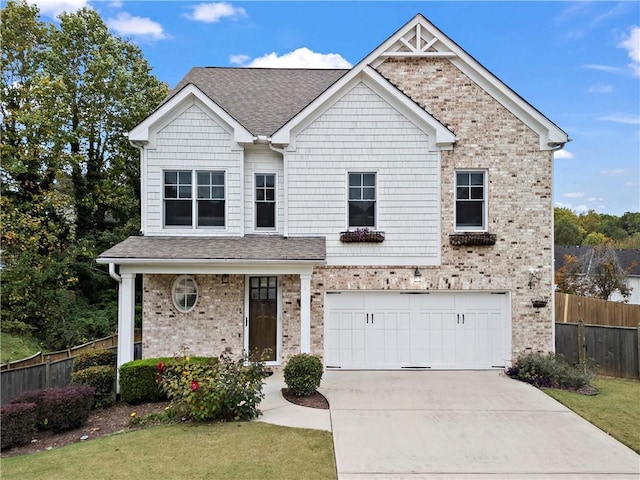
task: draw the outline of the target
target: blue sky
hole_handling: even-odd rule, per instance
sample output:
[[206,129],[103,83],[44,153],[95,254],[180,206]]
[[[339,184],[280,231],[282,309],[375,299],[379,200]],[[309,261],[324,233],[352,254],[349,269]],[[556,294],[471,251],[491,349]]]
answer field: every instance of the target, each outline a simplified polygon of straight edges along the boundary
[[238,2],[30,0],[41,8],[42,19],[53,21],[58,13],[88,6],[97,10],[114,33],[130,39],[142,49],[156,76],[173,87],[193,66],[237,66],[343,68],[355,64],[419,12],[493,73],[569,134],[571,141],[555,160],[554,203],[581,213],[589,210],[616,215],[640,211],[640,2],[479,2],[372,2],[276,2],[266,1]]

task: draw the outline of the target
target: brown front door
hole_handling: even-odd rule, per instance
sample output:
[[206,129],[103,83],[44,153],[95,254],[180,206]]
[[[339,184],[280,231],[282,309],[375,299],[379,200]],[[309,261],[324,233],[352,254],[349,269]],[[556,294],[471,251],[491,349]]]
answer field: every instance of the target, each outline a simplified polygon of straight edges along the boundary
[[275,361],[277,352],[277,277],[272,276],[249,278],[249,352],[253,360]]

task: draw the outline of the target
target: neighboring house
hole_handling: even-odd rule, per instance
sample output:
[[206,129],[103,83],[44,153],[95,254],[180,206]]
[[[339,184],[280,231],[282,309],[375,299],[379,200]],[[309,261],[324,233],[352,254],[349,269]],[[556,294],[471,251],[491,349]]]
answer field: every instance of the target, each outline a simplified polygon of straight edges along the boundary
[[[631,289],[631,295],[625,299],[617,290],[608,300],[618,302],[624,301],[631,304],[640,304],[640,249],[616,249],[615,252],[617,256],[618,262],[622,269],[627,272],[627,282]],[[589,246],[568,246],[556,245],[554,256],[554,269],[556,272],[564,266],[566,262],[566,256],[571,256],[578,259],[589,259],[593,254],[593,247]],[[587,260],[584,267],[589,268],[589,262]]]
[[[98,256],[119,282],[119,365],[133,358],[134,283],[136,275],[143,275],[143,357],[171,355],[184,351],[201,356],[269,349],[268,365],[283,366],[292,355],[307,351],[322,357],[326,368],[385,369],[417,368],[466,369],[504,368],[521,351],[553,351],[553,285],[552,154],[569,140],[566,134],[419,14],[350,70],[193,68],[154,112],[128,134],[131,142],[141,149],[142,236],[131,237]],[[548,306],[533,307],[532,299],[548,300]]]

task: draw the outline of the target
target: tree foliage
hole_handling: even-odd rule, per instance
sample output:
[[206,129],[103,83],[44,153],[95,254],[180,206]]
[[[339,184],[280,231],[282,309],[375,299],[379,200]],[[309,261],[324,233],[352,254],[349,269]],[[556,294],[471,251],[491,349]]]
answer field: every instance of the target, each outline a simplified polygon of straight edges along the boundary
[[[555,282],[559,292],[598,298],[607,300],[617,291],[626,299],[632,293],[627,281],[627,272],[620,265],[615,250],[610,242],[595,246],[580,259],[570,255],[565,256],[565,265],[555,273]],[[628,269],[633,269],[637,265],[631,265]]]
[[[147,115],[166,95],[167,87],[150,73],[151,69],[137,46],[112,34],[96,12],[85,8],[73,14],[61,14],[59,26],[41,21],[37,7],[12,0],[1,11],[2,42],[0,46],[2,67],[0,112],[3,121],[0,127],[2,163],[0,170],[1,185],[2,269],[3,298],[2,329],[30,330],[51,348],[64,347],[87,336],[109,333],[115,325],[115,284],[92,263],[99,252],[139,230],[139,164],[137,151],[128,143],[125,134]],[[104,311],[111,317],[105,320]]]
[[582,214],[577,214],[569,209],[556,207],[554,211],[554,242],[558,245],[602,245],[606,243],[612,243],[615,248],[640,248],[640,212],[627,212],[620,217],[607,214],[599,214],[592,210]]

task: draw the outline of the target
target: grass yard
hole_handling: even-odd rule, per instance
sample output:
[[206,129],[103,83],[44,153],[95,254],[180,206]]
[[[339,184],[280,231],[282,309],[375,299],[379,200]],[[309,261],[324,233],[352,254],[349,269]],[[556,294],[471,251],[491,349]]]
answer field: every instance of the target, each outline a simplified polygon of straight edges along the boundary
[[640,381],[636,380],[605,377],[599,377],[591,383],[599,390],[599,394],[594,396],[587,396],[563,390],[549,389],[545,390],[546,393],[621,442],[640,453]]
[[334,479],[337,477],[331,432],[290,428],[256,422],[172,425],[155,427],[74,444],[58,449],[26,456],[5,458],[0,461],[3,480],[76,479],[151,479],[160,478],[183,479],[279,479]]
[[37,341],[28,337],[17,336],[3,332],[0,332],[0,363],[6,363],[12,361],[19,360],[30,356],[36,353],[41,349]]

